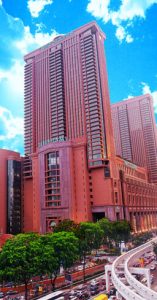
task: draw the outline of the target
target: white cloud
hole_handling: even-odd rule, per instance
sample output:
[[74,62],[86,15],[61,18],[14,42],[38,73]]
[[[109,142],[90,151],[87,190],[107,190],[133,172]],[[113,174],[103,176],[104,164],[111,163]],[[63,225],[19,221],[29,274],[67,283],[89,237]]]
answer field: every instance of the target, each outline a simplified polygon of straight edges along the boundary
[[111,1],[109,0],[89,0],[89,2],[87,6],[87,11],[97,18],[102,19],[104,23],[106,23],[110,20],[112,24],[117,27],[116,32],[116,36],[117,38],[121,43],[124,39],[127,43],[131,43],[134,40],[130,33],[128,33],[128,27],[129,29],[133,25],[133,21],[137,18],[145,18],[146,16],[146,12],[152,5],[157,3],[157,0],[141,0],[137,1],[127,0],[122,0],[119,8],[117,11],[113,11],[110,7]]
[[125,98],[119,101],[127,101],[125,100],[130,99],[134,97],[133,95],[129,94],[128,97]]
[[151,94],[151,91],[149,85],[144,82],[141,82],[142,86],[142,93],[145,94]]
[[19,60],[14,60],[14,62],[10,69],[8,70],[0,69],[0,82],[4,82],[11,94],[12,96],[13,94],[15,95],[17,94],[23,96],[24,82],[23,77],[24,71],[24,65],[23,61]]
[[52,31],[48,33],[44,33],[45,29],[42,24],[39,24],[34,34],[32,34],[29,26],[24,26],[22,20],[15,18],[8,14],[6,12],[4,8],[0,6],[1,13],[5,24],[3,30],[0,31],[5,37],[5,39],[2,39],[1,48],[7,64],[3,63],[0,66],[0,89],[1,93],[0,120],[0,148],[4,147],[13,150],[18,149],[18,151],[23,152],[23,101],[24,71],[23,72],[24,66],[23,56],[29,52],[34,50],[48,43],[53,40],[58,33],[52,30]]
[[157,115],[157,91],[151,91],[150,86],[146,83],[145,82],[141,82],[142,88],[142,93],[145,94],[151,94],[153,99],[154,109],[154,110]]
[[117,38],[121,43],[122,41],[125,37],[126,33],[124,27],[120,26],[116,29],[116,34],[115,34]]
[[129,34],[127,34],[126,37],[126,42],[129,43],[133,42],[134,41],[133,37]]
[[24,31],[22,39],[18,40],[17,39],[14,43],[14,46],[18,49],[19,49],[22,54],[23,55],[30,51],[31,51],[48,43],[53,40],[56,35],[59,34],[54,30],[52,30],[50,34],[48,33],[44,33],[40,31],[38,28],[34,35],[30,32],[30,28],[31,27],[27,26],[25,28],[24,26]]
[[44,6],[51,5],[53,2],[53,0],[28,0],[28,4],[27,6],[32,16],[32,17],[37,18],[42,10],[46,7]]
[[90,0],[87,7],[87,11],[91,13],[91,14],[97,18],[103,19],[104,23],[106,23],[110,20],[109,9],[108,9],[110,2],[110,0],[102,1],[104,0]]
[[0,119],[1,125],[3,128],[3,132],[4,133],[0,134],[0,141],[3,141],[8,142],[5,140],[13,139],[18,135],[24,136],[23,135],[24,129],[23,122],[23,118],[17,117],[13,117],[11,111],[5,108],[0,106]]
[[2,6],[2,0],[0,0],[0,6]]
[[129,99],[133,98],[133,95],[129,94],[131,95],[128,95],[127,99]]

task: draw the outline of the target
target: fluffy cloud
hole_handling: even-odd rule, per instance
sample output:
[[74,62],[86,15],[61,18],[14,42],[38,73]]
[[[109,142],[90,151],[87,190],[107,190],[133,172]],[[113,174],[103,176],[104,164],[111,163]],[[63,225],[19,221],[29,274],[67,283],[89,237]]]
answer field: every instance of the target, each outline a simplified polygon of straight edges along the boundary
[[116,29],[116,35],[117,39],[121,42],[124,40],[128,43],[129,43],[133,42],[133,38],[129,32],[129,28],[133,25],[133,21],[137,18],[145,18],[146,16],[146,12],[152,5],[157,3],[157,0],[142,0],[138,1],[126,0],[122,0],[119,8],[116,12],[110,8],[111,0],[89,0],[89,2],[87,6],[87,11],[97,18],[102,19],[104,23],[107,23],[109,20],[114,26],[118,27]]
[[155,113],[157,114],[157,91],[151,91],[150,87],[147,83],[143,82],[141,82],[142,88],[142,92],[143,94],[147,94],[147,93],[152,95],[153,98],[154,108]]
[[[24,72],[23,71],[24,67],[24,63],[22,61],[18,60],[14,60],[13,64],[9,70],[0,69],[0,82],[5,84],[9,90],[12,96],[13,93],[14,95],[18,94],[22,96],[23,96],[23,87],[24,89],[23,82],[23,76]],[[18,82],[18,86],[17,84]]]
[[53,0],[28,0],[28,8],[32,16],[32,17],[37,18],[42,10],[46,7],[45,6],[49,5],[53,3]]
[[107,23],[110,19],[110,15],[109,10],[110,0],[102,1],[104,0],[90,0],[87,7],[87,11],[91,13],[94,17],[102,19],[105,22],[103,23]]
[[7,145],[7,140],[14,139],[18,136],[24,137],[23,136],[23,118],[17,117],[13,117],[12,112],[7,109],[3,107],[0,106],[0,122],[1,126],[0,126],[2,129],[0,133],[0,141],[4,141]]
[[54,30],[52,30],[50,34],[48,33],[44,33],[40,31],[37,29],[34,35],[30,32],[30,30],[29,26],[26,26],[25,28],[24,26],[24,30],[22,39],[17,40],[14,42],[14,46],[18,49],[19,49],[22,54],[23,55],[30,51],[39,47],[52,41],[57,34],[58,33]]
[[[38,28],[34,34],[31,33],[29,26],[24,26],[21,20],[18,19],[6,14],[5,23],[5,28],[6,34],[5,43],[1,45],[2,51],[6,54],[2,56],[6,58],[5,59],[8,65],[6,67],[6,64],[0,61],[0,78],[1,100],[1,105],[6,105],[10,108],[11,106],[14,110],[15,105],[19,106],[19,110],[22,111],[23,109],[23,92],[24,72],[23,74],[24,65],[23,56],[29,52],[44,45],[44,44],[48,43],[53,40],[57,33],[57,32],[52,30],[50,33],[44,33]],[[3,9],[3,16],[5,15]],[[9,29],[11,25],[12,30]],[[8,50],[8,44],[10,45]],[[14,36],[14,38],[11,37]]]
[[32,34],[29,26],[24,26],[23,22],[19,19],[11,16],[5,12],[3,6],[0,6],[0,18],[3,24],[3,28],[0,26],[0,35],[4,37],[1,42],[0,63],[0,89],[1,93],[0,120],[0,148],[5,148],[9,149],[16,150],[23,152],[23,101],[23,85],[24,79],[23,68],[24,66],[23,55],[27,54],[28,52],[40,47],[45,44],[53,40],[53,39],[57,34],[57,32],[52,30],[51,32],[47,33],[43,33],[43,26],[38,26],[34,34]]

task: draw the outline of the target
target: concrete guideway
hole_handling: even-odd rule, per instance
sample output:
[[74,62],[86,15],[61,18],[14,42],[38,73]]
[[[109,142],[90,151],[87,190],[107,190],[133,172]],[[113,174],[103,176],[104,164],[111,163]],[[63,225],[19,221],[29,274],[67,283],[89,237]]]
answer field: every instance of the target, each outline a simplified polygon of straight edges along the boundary
[[[150,272],[147,267],[146,269],[143,268],[139,268],[139,272],[138,273],[137,268],[132,268],[133,263],[138,259],[145,253],[149,251],[152,251],[152,242],[157,242],[157,238],[155,238],[150,241],[136,248],[131,250],[117,258],[113,263],[111,267],[111,278],[113,283],[119,294],[119,298],[119,299],[123,299],[120,296],[121,295],[124,299],[129,300],[157,300],[157,292],[153,291],[150,287],[149,289],[150,283]],[[134,271],[139,274],[144,274],[146,277],[148,286],[146,286],[137,280],[130,272]],[[122,269],[125,276],[125,284],[123,281],[124,278],[121,278],[117,275],[119,275],[119,270]]]

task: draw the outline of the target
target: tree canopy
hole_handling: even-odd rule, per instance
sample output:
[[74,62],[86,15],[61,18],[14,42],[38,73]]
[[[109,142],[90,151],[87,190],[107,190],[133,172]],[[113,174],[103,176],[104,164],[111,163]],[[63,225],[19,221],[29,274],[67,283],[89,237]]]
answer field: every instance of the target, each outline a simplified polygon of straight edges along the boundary
[[99,248],[102,242],[103,234],[103,232],[98,223],[86,222],[82,222],[77,229],[76,234],[76,235],[79,239],[79,250],[80,256],[83,260],[83,264],[84,282],[85,280],[85,270],[86,258],[87,254],[91,252],[92,250],[97,249]]
[[118,243],[122,242],[123,240],[126,244],[126,241],[127,243],[130,237],[130,226],[129,222],[128,222],[125,220],[120,220],[122,221],[117,221],[113,222],[113,239]]
[[73,232],[75,233],[79,224],[75,223],[73,220],[67,219],[65,219],[63,220],[54,227],[54,233],[64,231],[69,232]]
[[49,234],[41,235],[33,233],[20,234],[8,240],[3,247],[0,253],[0,277],[1,281],[12,281],[16,283],[25,283],[26,297],[27,300],[27,287],[28,283],[33,276],[44,274],[48,274],[50,276],[53,288],[55,288],[55,282],[61,266],[66,270],[72,266],[79,259],[83,260],[83,264],[84,280],[85,278],[85,267],[87,255],[93,250],[97,250],[105,241],[112,240],[119,244],[122,241],[127,242],[130,235],[130,226],[128,222],[124,221],[119,221],[111,222],[105,218],[96,223],[90,222],[84,222],[77,224],[70,220],[64,220],[55,228],[55,232]]
[[103,239],[104,243],[106,243],[112,238],[112,234],[113,228],[112,222],[110,222],[107,218],[103,218],[99,220],[98,223],[103,232]]
[[55,282],[61,266],[66,270],[67,268],[71,267],[78,258],[78,238],[71,232],[66,232],[62,231],[64,232],[60,232],[48,234],[41,236],[41,245],[42,251],[41,262],[41,266],[42,274],[47,274],[50,276],[53,289],[55,289]]
[[2,250],[0,254],[0,275],[1,279],[14,281],[16,283],[21,283],[21,282],[25,283],[26,291],[26,300],[27,298],[27,285],[30,279],[34,276],[39,274],[40,267],[41,247],[39,235],[33,233],[29,234],[20,234],[7,241]]

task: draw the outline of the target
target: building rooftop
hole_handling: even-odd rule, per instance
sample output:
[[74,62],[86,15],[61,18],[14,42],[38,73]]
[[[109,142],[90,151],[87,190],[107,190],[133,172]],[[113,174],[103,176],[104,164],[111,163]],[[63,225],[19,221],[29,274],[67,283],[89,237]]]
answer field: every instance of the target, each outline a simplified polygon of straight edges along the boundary
[[152,96],[151,95],[147,93],[148,94],[142,94],[144,95],[137,96],[130,98],[124,99],[111,105],[111,107],[114,107],[124,105],[128,103],[136,102],[138,100],[142,100],[140,99],[147,98],[152,99]]
[[78,32],[79,33],[83,32],[87,30],[92,27],[94,27],[100,32],[101,36],[105,39],[106,37],[104,33],[100,28],[96,22],[94,21],[91,22],[86,24],[74,30],[69,33],[65,34],[60,34],[55,37],[54,37],[52,41],[33,51],[29,53],[24,56],[24,60],[26,61],[26,60],[31,58],[40,53],[46,49],[53,45],[56,45],[62,41],[70,37],[74,34]]

